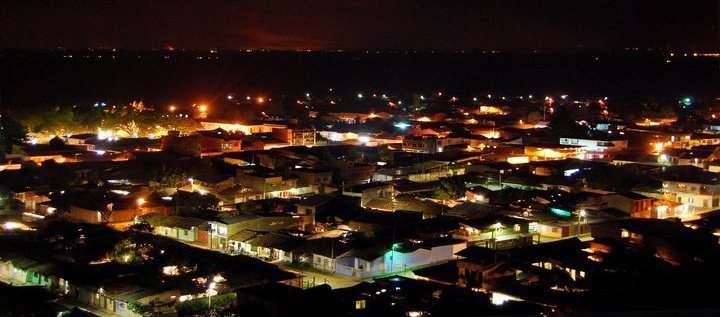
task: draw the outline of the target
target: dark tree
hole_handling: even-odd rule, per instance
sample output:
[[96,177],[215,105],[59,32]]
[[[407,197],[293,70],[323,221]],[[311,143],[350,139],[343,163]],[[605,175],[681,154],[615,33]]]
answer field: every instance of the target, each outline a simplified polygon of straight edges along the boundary
[[12,150],[12,144],[21,144],[26,141],[28,132],[24,125],[14,119],[6,113],[2,113],[0,117],[0,147],[1,155],[8,153]]
[[442,178],[434,188],[433,191],[434,197],[443,201],[450,200],[454,200],[462,197],[465,193],[466,188],[464,182],[462,178],[452,177],[448,177],[446,178]]

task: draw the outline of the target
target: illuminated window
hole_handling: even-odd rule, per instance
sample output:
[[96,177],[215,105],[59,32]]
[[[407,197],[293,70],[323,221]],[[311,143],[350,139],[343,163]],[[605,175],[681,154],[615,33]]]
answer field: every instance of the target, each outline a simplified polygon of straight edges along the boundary
[[628,231],[623,229],[621,232],[621,237],[623,238],[627,238],[629,237],[629,233]]
[[521,226],[519,224],[515,224],[513,227],[513,231],[516,232],[520,232],[521,230]]
[[356,310],[366,309],[366,301],[364,300],[357,300],[356,303]]

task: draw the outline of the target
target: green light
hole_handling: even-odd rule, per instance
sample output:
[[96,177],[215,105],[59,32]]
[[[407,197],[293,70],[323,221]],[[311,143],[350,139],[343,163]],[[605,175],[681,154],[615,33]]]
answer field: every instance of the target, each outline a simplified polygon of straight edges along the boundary
[[554,208],[550,208],[551,212],[559,216],[567,217],[572,216],[572,213],[568,211],[552,207]]

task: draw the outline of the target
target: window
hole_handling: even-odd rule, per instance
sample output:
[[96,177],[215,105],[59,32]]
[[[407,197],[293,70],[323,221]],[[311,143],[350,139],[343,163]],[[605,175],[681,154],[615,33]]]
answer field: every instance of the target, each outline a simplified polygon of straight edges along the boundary
[[355,304],[356,308],[355,306],[356,310],[366,309],[366,301],[364,300],[357,300]]

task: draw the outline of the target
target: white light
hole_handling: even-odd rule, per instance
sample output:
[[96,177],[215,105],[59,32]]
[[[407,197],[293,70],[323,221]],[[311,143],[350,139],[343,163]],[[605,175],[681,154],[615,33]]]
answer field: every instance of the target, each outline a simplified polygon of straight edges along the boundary
[[410,124],[404,122],[400,122],[395,124],[394,125],[394,126],[400,129],[404,129],[403,130],[411,126]]

